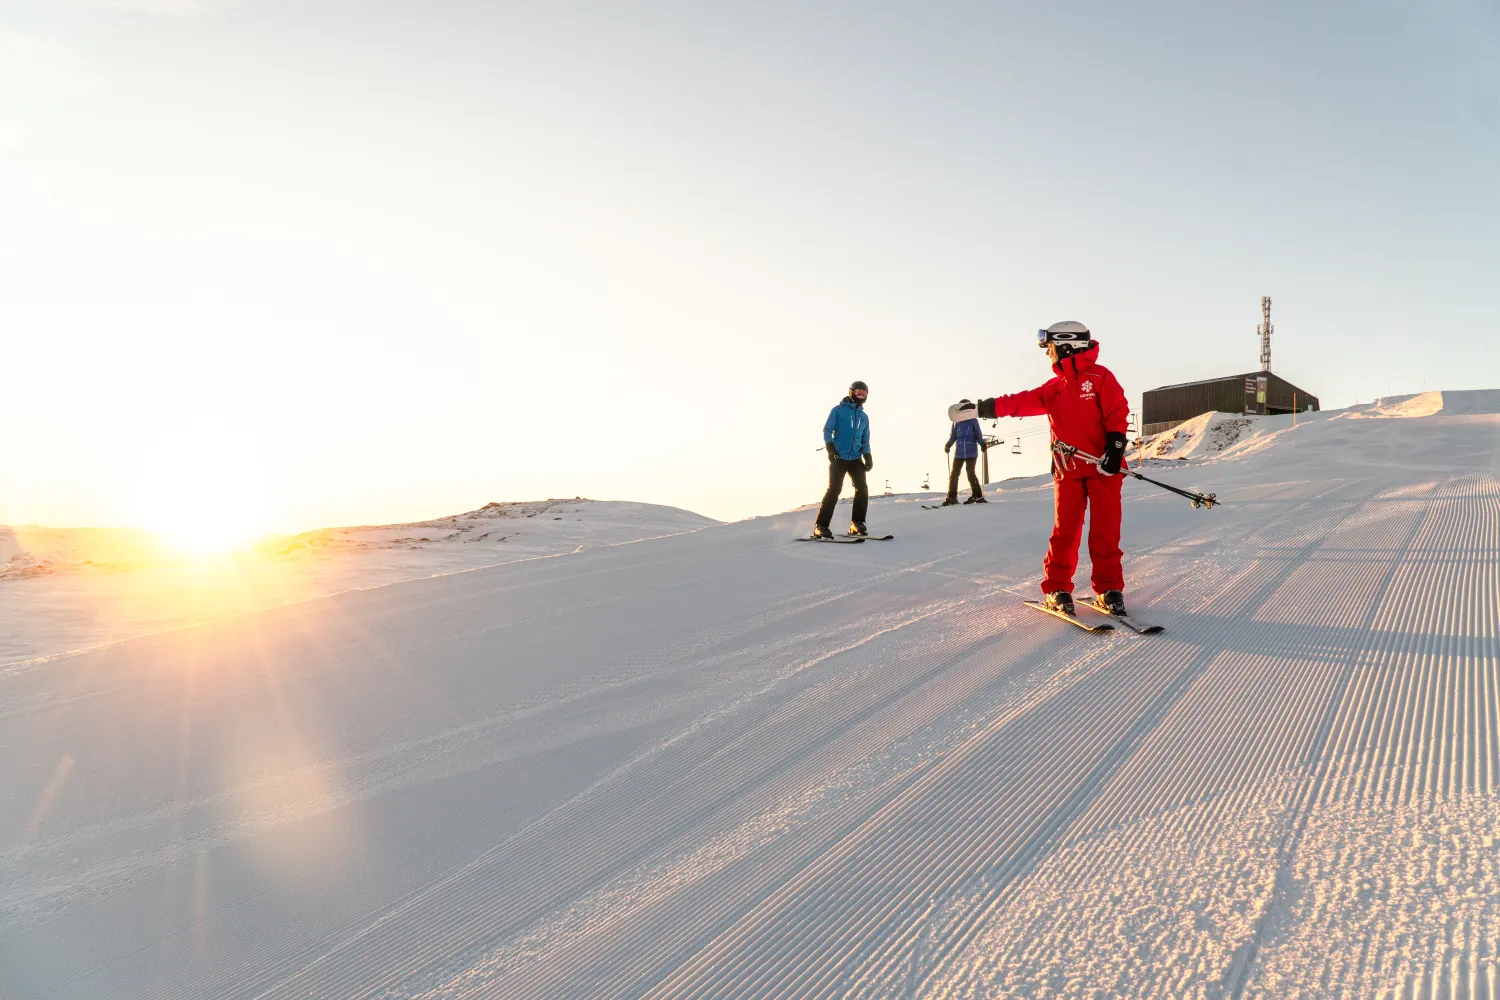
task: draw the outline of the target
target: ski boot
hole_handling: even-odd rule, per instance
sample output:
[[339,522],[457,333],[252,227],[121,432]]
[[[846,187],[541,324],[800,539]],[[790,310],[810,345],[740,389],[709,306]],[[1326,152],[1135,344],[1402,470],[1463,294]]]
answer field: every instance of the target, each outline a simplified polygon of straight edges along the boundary
[[815,539],[825,539],[834,537],[830,527],[819,524],[814,527],[811,537]]
[[953,496],[949,496],[942,502],[941,506],[958,505],[959,501]]
[[1123,593],[1118,590],[1108,590],[1097,595],[1092,602],[1095,607],[1107,613],[1115,615],[1123,615],[1127,614],[1123,599]]
[[966,505],[973,504],[982,504],[988,502],[982,494],[980,495],[973,496],[962,502]]
[[1070,616],[1076,616],[1076,611],[1071,593],[1061,591],[1046,594],[1042,603],[1048,609],[1061,612]]
[[851,521],[847,534],[850,536],[867,537],[868,533],[864,522],[855,522]]

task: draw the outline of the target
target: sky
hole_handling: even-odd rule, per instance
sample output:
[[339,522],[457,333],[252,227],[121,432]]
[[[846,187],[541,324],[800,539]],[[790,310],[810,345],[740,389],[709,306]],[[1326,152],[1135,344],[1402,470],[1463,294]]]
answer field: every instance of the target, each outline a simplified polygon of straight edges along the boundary
[[[908,491],[943,475],[948,403],[1035,387],[1049,376],[1034,330],[1065,318],[1088,323],[1134,404],[1153,386],[1256,370],[1260,296],[1273,296],[1274,369],[1332,407],[1425,389],[1499,388],[1500,10],[1482,2],[1061,3],[501,2],[446,0],[0,0],[0,523],[150,527],[208,509],[251,532],[424,519],[500,501],[571,496],[661,502],[729,520],[817,501],[826,478],[820,426],[853,378],[869,382],[875,488]],[[994,478],[1045,469],[1034,427],[1019,456],[996,451]]]

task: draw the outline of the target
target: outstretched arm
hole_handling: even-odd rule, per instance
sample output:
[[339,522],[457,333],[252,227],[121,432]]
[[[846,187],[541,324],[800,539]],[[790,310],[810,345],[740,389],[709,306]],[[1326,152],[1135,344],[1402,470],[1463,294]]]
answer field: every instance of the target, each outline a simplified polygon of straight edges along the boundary
[[1046,411],[1052,383],[1048,382],[1042,386],[1023,392],[1011,395],[1004,395],[980,400],[978,404],[979,417],[986,419],[1002,417],[1018,417],[1044,415]]

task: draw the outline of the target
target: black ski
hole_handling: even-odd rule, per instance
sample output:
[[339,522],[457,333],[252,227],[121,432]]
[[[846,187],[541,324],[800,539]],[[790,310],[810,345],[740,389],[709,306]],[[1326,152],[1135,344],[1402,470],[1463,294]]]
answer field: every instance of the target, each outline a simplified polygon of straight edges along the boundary
[[1129,628],[1140,634],[1155,634],[1163,631],[1164,627],[1157,624],[1148,624],[1136,621],[1128,615],[1112,613],[1091,602],[1083,602],[1082,606],[1113,619],[1119,621]]
[[1110,624],[1090,625],[1076,617],[1048,607],[1041,602],[1033,601],[1023,601],[1025,605],[1053,617],[1069,622],[1086,631],[1093,632],[1106,632],[1114,630],[1114,626]]
[[848,537],[857,537],[864,540],[892,540],[896,537],[892,534],[888,534],[883,536],[845,536]]
[[921,505],[921,509],[933,510],[936,509],[941,509],[945,507],[954,507],[964,505],[960,503],[950,504],[943,504],[930,505]]
[[831,537],[817,538],[810,536],[804,536],[796,539],[794,541],[827,543],[840,544],[852,544],[861,543],[867,540],[863,537]]

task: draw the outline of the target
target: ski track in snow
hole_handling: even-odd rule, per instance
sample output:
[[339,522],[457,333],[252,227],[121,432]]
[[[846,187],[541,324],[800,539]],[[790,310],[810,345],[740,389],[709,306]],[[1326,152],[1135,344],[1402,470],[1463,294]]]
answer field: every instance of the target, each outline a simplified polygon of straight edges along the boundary
[[1204,512],[1140,482],[1126,485],[1128,598],[1164,635],[1089,635],[1026,612],[1052,511],[1049,488],[1009,483],[982,509],[941,515],[877,498],[869,520],[899,535],[891,545],[841,548],[786,545],[811,519],[807,510],[622,547],[356,592],[18,666],[0,673],[0,997],[497,999],[504,998],[1495,997],[1500,966],[1500,678],[1500,418],[1421,399],[1357,418],[1329,413],[1262,435],[1239,428],[1217,457],[1147,471],[1183,487],[1215,489],[1226,505]]

